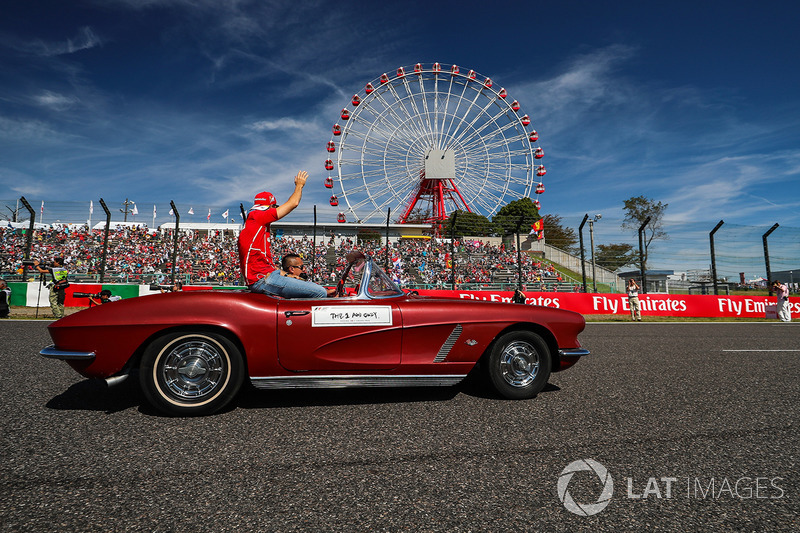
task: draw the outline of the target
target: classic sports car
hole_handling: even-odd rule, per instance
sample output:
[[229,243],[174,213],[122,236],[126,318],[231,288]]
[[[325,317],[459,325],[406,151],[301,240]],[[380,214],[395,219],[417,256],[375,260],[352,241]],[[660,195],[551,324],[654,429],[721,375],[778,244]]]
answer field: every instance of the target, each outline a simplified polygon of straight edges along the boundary
[[246,291],[193,291],[138,297],[84,310],[51,323],[48,330],[55,343],[39,352],[45,357],[63,359],[84,377],[105,379],[110,386],[123,380],[136,369],[145,398],[164,413],[183,416],[213,413],[232,401],[247,376],[256,388],[404,387],[457,385],[473,369],[483,372],[499,395],[511,399],[530,399],[543,389],[551,372],[566,369],[587,353],[576,338],[586,325],[582,316],[571,311],[519,304],[424,297],[400,290],[374,261],[358,252],[348,254],[348,264],[337,286],[337,299],[284,299]]

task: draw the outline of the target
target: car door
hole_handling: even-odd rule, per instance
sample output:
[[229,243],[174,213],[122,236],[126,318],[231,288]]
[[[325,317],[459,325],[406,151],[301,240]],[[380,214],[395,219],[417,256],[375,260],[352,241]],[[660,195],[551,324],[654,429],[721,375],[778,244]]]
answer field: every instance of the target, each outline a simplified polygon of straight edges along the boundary
[[285,369],[295,371],[358,371],[389,370],[398,366],[401,360],[402,338],[402,318],[398,305],[388,300],[357,300],[349,298],[322,300],[279,300],[277,332],[278,360]]

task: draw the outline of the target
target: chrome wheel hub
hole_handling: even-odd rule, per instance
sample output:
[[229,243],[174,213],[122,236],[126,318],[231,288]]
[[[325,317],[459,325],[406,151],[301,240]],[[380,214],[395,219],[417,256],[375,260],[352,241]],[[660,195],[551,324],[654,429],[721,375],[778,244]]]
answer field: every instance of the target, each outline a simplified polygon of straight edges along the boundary
[[524,387],[533,382],[538,373],[540,365],[539,355],[535,348],[529,343],[520,341],[509,343],[504,349],[500,358],[500,369],[504,380],[510,385],[516,387]]
[[166,355],[161,374],[165,384],[171,393],[183,399],[199,399],[210,394],[216,389],[224,375],[225,369],[224,359],[219,347],[212,343],[204,341],[188,341],[177,345]]

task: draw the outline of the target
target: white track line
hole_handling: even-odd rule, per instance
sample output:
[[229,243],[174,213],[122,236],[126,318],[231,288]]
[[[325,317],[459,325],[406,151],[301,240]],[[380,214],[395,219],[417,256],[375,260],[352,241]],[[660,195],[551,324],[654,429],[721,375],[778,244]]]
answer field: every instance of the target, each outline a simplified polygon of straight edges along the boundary
[[782,349],[784,350],[778,349],[723,349],[722,352],[800,352],[800,349]]

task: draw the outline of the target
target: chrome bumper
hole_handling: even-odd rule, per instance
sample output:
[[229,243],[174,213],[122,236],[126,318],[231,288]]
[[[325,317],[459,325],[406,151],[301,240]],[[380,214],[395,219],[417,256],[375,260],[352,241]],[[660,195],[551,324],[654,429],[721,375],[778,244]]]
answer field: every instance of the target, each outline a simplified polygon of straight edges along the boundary
[[574,357],[579,357],[588,355],[590,354],[589,350],[577,348],[575,349],[559,349],[559,356]]
[[71,351],[59,350],[55,348],[55,345],[51,345],[46,347],[39,352],[41,356],[54,359],[65,360],[93,360],[96,356],[95,352],[87,352]]

